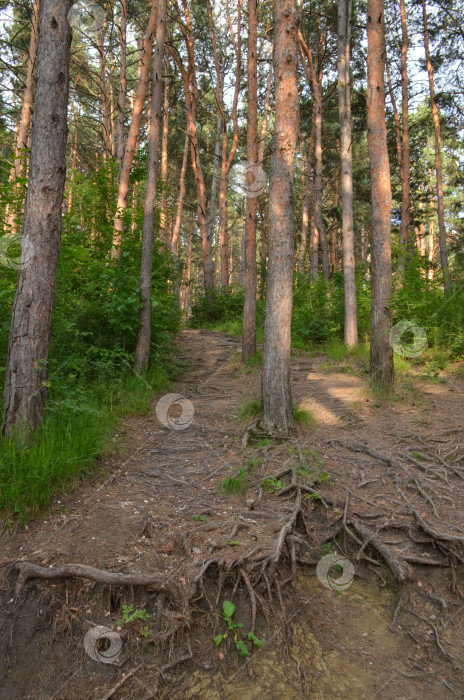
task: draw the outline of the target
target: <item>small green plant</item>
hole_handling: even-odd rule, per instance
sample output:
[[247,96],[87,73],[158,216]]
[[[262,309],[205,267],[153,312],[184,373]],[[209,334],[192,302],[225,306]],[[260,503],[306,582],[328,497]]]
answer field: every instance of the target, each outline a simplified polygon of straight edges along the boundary
[[411,451],[411,456],[420,461],[424,460],[424,456],[420,453],[415,451]]
[[245,468],[249,469],[252,473],[253,472],[261,466],[262,462],[260,458],[258,457],[248,457],[245,461]]
[[307,499],[316,501],[321,500],[321,497],[319,493],[315,492],[307,494]]
[[300,406],[293,406],[293,416],[295,423],[303,427],[309,428],[316,426],[316,421],[314,417],[309,410],[304,408]]
[[329,542],[325,542],[322,547],[322,551],[323,555],[327,555],[331,554],[335,552],[335,548],[333,544],[334,543]]
[[[231,601],[225,600],[223,603],[223,611],[222,616],[228,627],[227,632],[217,635],[212,639],[217,648],[221,645],[222,641],[228,638],[229,633],[233,633],[236,648],[240,657],[248,657],[250,652],[245,640],[239,638],[239,632],[243,627],[243,623],[237,623],[232,619],[235,612],[235,606]],[[252,632],[248,632],[246,639],[256,647],[259,648],[263,646],[263,641],[259,638],[255,636]]]
[[257,351],[248,359],[247,364],[251,367],[258,367],[262,365],[262,355],[261,351]]
[[301,450],[301,454],[306,461],[311,465],[318,466],[323,466],[323,460],[320,454],[315,449],[311,448],[304,448]]
[[272,443],[271,439],[267,438],[262,438],[257,441],[257,446],[263,446],[263,447],[272,445]]
[[261,480],[261,486],[264,492],[272,494],[279,491],[283,486],[283,482],[273,477],[269,477]]
[[144,626],[145,627],[140,628],[140,635],[145,639],[149,637],[149,630],[148,625]]
[[246,467],[242,467],[234,476],[226,477],[221,483],[220,487],[223,493],[230,494],[240,494],[246,491],[248,484],[248,470]]
[[203,522],[207,521],[209,517],[210,516],[205,514],[201,514],[199,515],[194,515],[193,518],[194,521]]
[[244,421],[242,420],[247,420],[255,416],[259,415],[261,408],[260,400],[255,398],[250,399],[245,399],[240,406],[238,410],[238,419]]
[[131,624],[137,620],[145,621],[149,619],[150,616],[145,609],[134,609],[134,607],[131,603],[130,605],[123,605],[122,610],[122,617],[116,621],[116,625],[121,628],[127,625]]

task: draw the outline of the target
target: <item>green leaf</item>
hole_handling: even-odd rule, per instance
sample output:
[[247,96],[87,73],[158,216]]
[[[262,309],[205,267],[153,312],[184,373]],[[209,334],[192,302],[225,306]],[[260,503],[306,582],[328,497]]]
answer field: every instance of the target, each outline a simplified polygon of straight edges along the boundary
[[235,611],[235,605],[231,602],[227,600],[226,599],[223,603],[223,615],[224,619],[229,620],[230,620],[233,615]]
[[252,633],[250,631],[247,636],[248,640],[252,642],[257,648],[261,648],[263,646],[264,642],[259,638]]
[[250,654],[249,653],[248,649],[245,643],[241,640],[240,640],[236,642],[236,647],[240,656],[242,657],[246,657]]
[[239,540],[229,540],[228,544],[231,546],[235,546],[239,544]]
[[220,635],[215,636],[213,640],[213,641],[217,648],[218,647],[219,647],[223,639],[223,635],[222,634],[218,634]]

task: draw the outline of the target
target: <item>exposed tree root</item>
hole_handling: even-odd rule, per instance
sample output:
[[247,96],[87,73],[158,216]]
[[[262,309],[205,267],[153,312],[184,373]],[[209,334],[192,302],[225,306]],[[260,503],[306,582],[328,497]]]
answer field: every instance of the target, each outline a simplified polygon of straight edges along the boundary
[[[187,558],[184,568],[171,573],[125,574],[101,570],[81,564],[63,564],[47,567],[24,561],[15,563],[13,568],[18,572],[15,588],[15,599],[18,599],[28,579],[86,579],[100,585],[137,586],[163,594],[158,601],[163,606],[165,597],[171,607],[165,618],[173,617],[172,633],[166,630],[164,639],[172,639],[179,631],[185,633],[191,620],[190,612],[196,609],[205,611],[215,626],[221,597],[225,595],[232,599],[240,592],[242,602],[244,594],[249,606],[250,631],[254,633],[258,622],[258,610],[263,613],[269,625],[273,625],[270,611],[283,618],[286,635],[290,639],[291,629],[282,591],[287,583],[296,581],[298,564],[315,565],[322,555],[322,543],[332,541],[352,561],[365,561],[385,587],[384,565],[389,569],[398,587],[399,599],[389,628],[396,632],[404,628],[414,639],[421,634],[398,624],[398,617],[409,613],[431,630],[436,644],[443,656],[453,659],[442,643],[437,626],[410,606],[416,594],[440,605],[439,615],[447,615],[446,600],[423,590],[411,565],[451,567],[454,591],[459,591],[453,563],[464,561],[460,548],[464,542],[464,534],[456,525],[447,524],[439,529],[434,523],[437,514],[433,494],[441,496],[448,487],[444,473],[430,462],[423,464],[414,473],[416,458],[408,454],[409,467],[394,457],[383,455],[364,445],[339,444],[353,452],[363,452],[389,466],[392,485],[401,498],[392,508],[389,504],[382,507],[347,488],[344,504],[325,492],[321,495],[317,477],[305,471],[306,459],[296,440],[291,440],[293,461],[266,477],[261,470],[254,476],[260,488],[264,478],[281,483],[269,507],[265,506],[263,488],[258,489],[259,510],[254,510],[254,500],[248,511],[232,520],[217,520],[194,527],[194,533],[222,530],[224,537],[233,540],[241,529],[249,531],[252,523],[261,524],[260,517],[273,520],[279,526],[272,539],[259,541],[235,558],[220,544],[212,542],[207,551],[223,548],[222,552],[194,562]],[[159,671],[161,676],[176,665],[193,657],[189,640],[187,653],[161,667]],[[430,509],[428,515],[419,511],[413,497]],[[365,479],[363,472],[361,484],[383,483],[383,479]],[[320,520],[316,539],[314,520]],[[378,507],[366,512],[366,503]],[[131,675],[127,674],[119,683],[125,682]],[[405,492],[412,490],[411,499]],[[248,430],[249,437],[255,429]]]
[[45,579],[82,578],[90,580],[103,585],[123,585],[144,586],[151,590],[156,590],[164,593],[173,598],[180,598],[179,590],[168,577],[161,573],[141,574],[126,574],[103,571],[90,566],[79,564],[62,564],[47,568],[25,561],[14,563],[14,569],[18,570],[18,575],[15,587],[15,599],[18,599],[26,582],[31,578]]

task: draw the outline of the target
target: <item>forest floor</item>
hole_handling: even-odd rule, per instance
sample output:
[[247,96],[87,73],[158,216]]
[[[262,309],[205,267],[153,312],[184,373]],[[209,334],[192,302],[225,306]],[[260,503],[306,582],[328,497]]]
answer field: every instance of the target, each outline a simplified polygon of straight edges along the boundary
[[[260,369],[241,366],[238,341],[221,333],[187,330],[178,337],[179,354],[189,368],[174,390],[192,402],[195,414],[187,430],[165,428],[156,417],[157,396],[148,415],[129,419],[123,424],[123,450],[104,457],[104,474],[83,484],[68,497],[58,496],[51,511],[28,525],[4,532],[0,540],[0,697],[4,700],[93,700],[138,698],[278,700],[296,698],[370,700],[464,698],[464,381],[451,372],[432,381],[416,376],[413,383],[400,381],[396,400],[383,400],[370,393],[361,364],[349,358],[334,362],[324,355],[299,352],[292,357],[293,402],[311,411],[315,425],[299,428],[291,441],[242,440],[247,425],[236,418],[243,400],[259,397]],[[353,562],[356,577],[343,588],[324,587],[315,572],[322,556],[336,552]],[[91,660],[84,648],[84,636],[99,626],[110,628],[123,643],[113,664]],[[212,639],[228,629],[221,615],[224,599],[236,604],[228,637],[217,648]],[[118,624],[123,603],[151,616]],[[243,493],[226,493],[220,484],[231,475],[247,488]],[[234,647],[237,640],[247,643],[250,655],[244,660]],[[94,653],[105,654],[107,641],[93,642]],[[255,633],[259,647],[248,641],[247,632]]]

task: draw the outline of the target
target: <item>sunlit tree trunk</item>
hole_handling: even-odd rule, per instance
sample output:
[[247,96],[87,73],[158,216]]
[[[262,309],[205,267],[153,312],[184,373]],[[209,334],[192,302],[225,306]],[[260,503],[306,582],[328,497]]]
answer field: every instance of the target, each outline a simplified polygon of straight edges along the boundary
[[451,285],[447,252],[444,210],[443,179],[442,170],[441,147],[441,135],[440,120],[435,95],[435,89],[433,68],[430,56],[426,0],[422,0],[424,32],[424,44],[429,82],[430,100],[435,136],[435,163],[437,190],[437,205],[439,236],[440,254],[441,267],[443,275],[444,291],[446,295],[450,290]]
[[171,48],[171,54],[176,63],[182,78],[186,105],[187,127],[191,150],[191,158],[196,184],[198,206],[197,211],[197,216],[200,233],[203,268],[203,279],[205,291],[208,295],[214,288],[214,261],[211,249],[211,242],[208,237],[207,226],[207,203],[205,182],[201,162],[197,127],[196,122],[196,113],[199,96],[195,70],[194,37],[188,6],[186,0],[182,0],[185,22],[181,17],[177,2],[175,6],[176,12],[180,20],[179,26],[184,39],[187,55],[187,69],[186,69],[178,52]]
[[166,74],[164,86],[163,111],[163,126],[161,152],[161,177],[163,188],[160,204],[160,238],[162,242],[167,243],[168,239],[166,228],[167,226],[167,213],[166,215],[167,201],[166,191],[168,176],[168,147],[169,125],[169,97],[170,83],[168,69],[169,71],[169,63],[166,61]]
[[217,119],[216,128],[216,132],[214,156],[213,176],[212,178],[209,217],[208,220],[208,237],[211,242],[214,236],[216,220],[216,211],[217,191],[219,168],[221,157],[222,125],[222,119],[220,113]]
[[[398,272],[401,279],[405,270],[408,240],[408,232],[410,224],[410,156],[409,133],[409,97],[407,63],[408,46],[409,42],[408,36],[405,3],[405,0],[400,0],[400,13],[402,32],[401,59],[402,112],[401,119],[401,132],[398,123],[396,127],[398,141],[401,133],[401,144],[399,147],[401,151],[400,166],[400,171],[402,195],[400,232],[399,242],[400,246],[400,250],[398,264]],[[390,87],[391,95],[393,93],[391,86]],[[397,115],[396,118],[399,122]]]
[[233,131],[231,148],[228,154],[228,126],[221,94],[222,77],[219,62],[213,16],[210,0],[207,0],[207,5],[212,41],[213,53],[216,70],[216,96],[217,104],[222,121],[221,169],[220,173],[219,204],[220,250],[221,274],[221,286],[227,286],[229,278],[228,271],[228,228],[227,205],[228,180],[229,174],[236,152],[238,144],[238,103],[241,81],[241,4],[238,2],[237,19],[237,37],[231,21],[228,0],[226,5],[227,22],[231,40],[236,59],[236,68],[235,85],[232,109],[232,117]]
[[117,145],[116,156],[120,167],[122,167],[124,157],[125,145],[125,135],[124,131],[127,85],[127,0],[120,0],[121,10],[120,37],[120,59],[119,82],[119,87],[117,117],[116,141]]
[[60,248],[62,206],[66,172],[67,115],[71,30],[67,16],[73,0],[41,0],[39,18],[39,33],[29,178],[22,229],[20,266],[11,321],[3,402],[4,413],[2,429],[3,435],[10,434],[16,427],[27,435],[39,427],[42,421],[44,404],[46,400],[51,318]]
[[258,122],[257,99],[257,0],[248,0],[248,50],[247,73],[248,88],[247,95],[247,192],[245,216],[245,271],[244,278],[245,290],[243,314],[242,359],[246,363],[256,352],[256,286],[257,282],[256,251],[257,193],[252,197],[253,178],[257,176],[257,167],[261,167],[258,161]]
[[[39,0],[34,0],[32,11],[32,20],[26,78],[22,101],[20,117],[17,127],[16,134],[16,143],[14,157],[14,166],[11,175],[10,180],[21,177],[24,171],[27,160],[26,156],[24,152],[28,147],[34,95],[35,71],[37,53],[38,35]],[[8,223],[8,235],[15,238],[17,232],[16,213],[12,211],[10,205],[6,207],[5,218]]]
[[319,233],[315,224],[315,217],[314,213],[315,205],[314,196],[311,197],[309,213],[310,211],[310,264],[309,275],[311,281],[315,281],[318,277],[319,263]]
[[158,13],[155,50],[153,69],[153,83],[148,144],[149,148],[147,166],[147,179],[144,209],[142,248],[140,280],[140,296],[139,323],[134,368],[135,373],[145,373],[148,367],[151,341],[151,296],[154,241],[154,220],[157,188],[158,162],[161,128],[161,114],[163,87],[163,63],[165,43],[166,8],[166,0],[158,0]]
[[[314,65],[311,52],[300,31],[299,40],[302,52],[303,64],[308,80],[312,87],[313,100],[314,130],[314,222],[318,241],[321,247],[322,267],[322,273],[327,280],[330,274],[330,265],[327,233],[324,226],[322,209],[323,197],[323,160],[322,127],[323,106],[322,101],[322,59],[317,70]],[[324,47],[324,39],[321,34],[319,41],[321,53]]]
[[194,219],[192,215],[189,216],[187,235],[187,243],[185,267],[184,280],[184,288],[183,309],[185,318],[188,319],[190,298],[191,267],[192,251],[192,240],[194,225]]
[[303,159],[304,168],[303,179],[303,191],[302,216],[302,223],[300,239],[300,244],[298,254],[298,272],[303,275],[305,271],[305,258],[307,243],[310,213],[312,178],[312,156],[313,146],[314,128],[312,128],[309,144],[309,149],[307,157]]
[[186,188],[186,176],[188,161],[189,142],[188,135],[186,135],[184,144],[183,159],[179,182],[179,190],[177,208],[170,245],[172,255],[174,260],[177,261],[178,255],[178,249],[179,237],[181,229],[183,210]]
[[265,432],[289,436],[294,428],[290,382],[291,319],[294,258],[293,188],[294,159],[298,137],[299,117],[299,99],[297,75],[298,51],[298,16],[296,0],[275,0],[274,42],[275,96],[275,120],[270,169],[269,204],[269,238],[266,307],[263,353],[262,386],[262,411],[260,423]]
[[149,20],[144,38],[137,91],[132,112],[131,123],[123,159],[119,181],[117,204],[117,209],[115,214],[111,257],[115,259],[119,258],[124,226],[124,212],[127,206],[127,199],[131,169],[136,150],[146,92],[150,62],[155,32],[158,9],[158,0],[153,0]]
[[338,94],[340,129],[341,179],[341,193],[343,244],[344,300],[344,339],[346,344],[351,347],[358,343],[356,290],[353,209],[352,145],[351,120],[351,99],[350,56],[351,30],[351,0],[338,0]]
[[333,275],[338,269],[338,235],[339,221],[337,212],[339,203],[339,182],[338,171],[335,176],[333,199],[333,212],[331,232],[331,271]]
[[80,107],[79,110],[74,116],[74,136],[71,155],[71,173],[69,181],[69,194],[68,199],[66,204],[66,208],[67,212],[71,211],[73,201],[75,176],[77,164],[77,156],[79,132],[80,112]]
[[107,21],[98,35],[97,48],[99,59],[99,84],[102,115],[103,139],[103,143],[104,149],[102,158],[106,161],[108,157],[112,157],[112,143],[111,136],[110,113],[107,90],[107,74],[105,48],[105,39],[107,28]]
[[[428,231],[428,279],[433,280],[434,276],[434,270],[433,265],[434,261],[435,245],[434,236],[435,230],[435,226],[433,218],[434,206],[432,185],[430,183],[429,204],[430,210],[429,214]],[[430,178],[432,178],[432,173],[430,169]]]
[[391,189],[385,113],[385,31],[384,0],[368,0],[367,12],[368,16],[368,52],[367,63],[368,73],[367,98],[368,144],[371,178],[371,279],[372,297],[371,310],[370,369],[371,381],[379,387],[386,388],[390,387],[394,380],[393,350],[389,340],[391,325],[390,305],[392,289],[391,248],[390,238],[391,234]]

